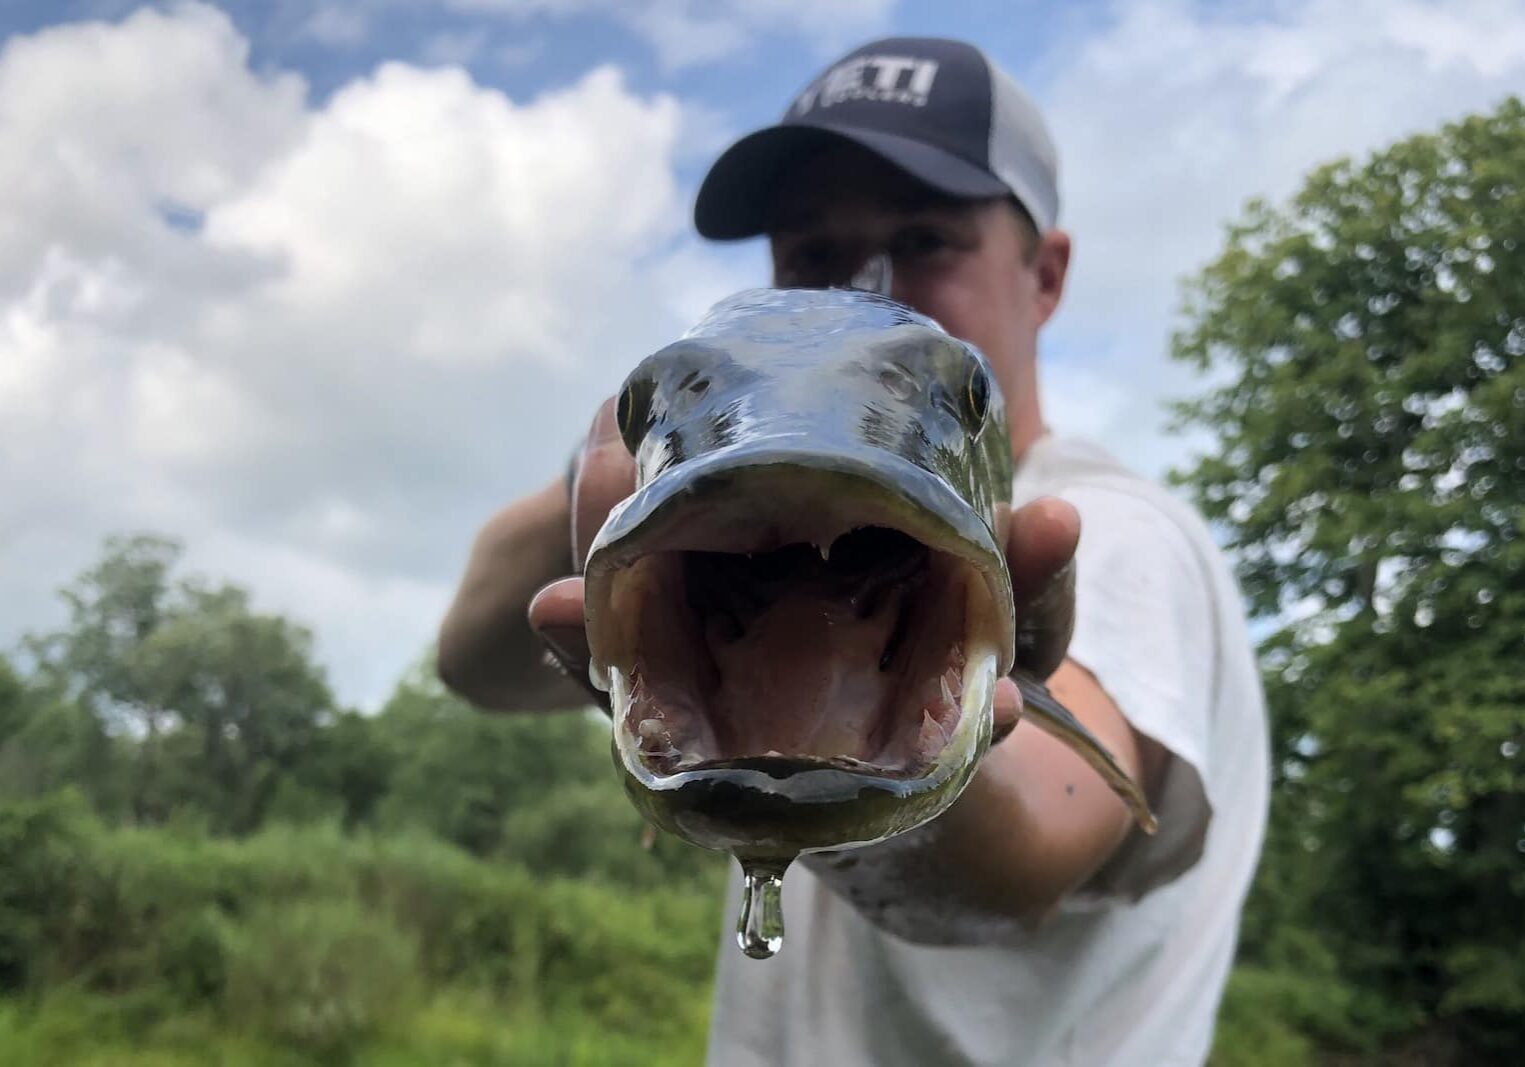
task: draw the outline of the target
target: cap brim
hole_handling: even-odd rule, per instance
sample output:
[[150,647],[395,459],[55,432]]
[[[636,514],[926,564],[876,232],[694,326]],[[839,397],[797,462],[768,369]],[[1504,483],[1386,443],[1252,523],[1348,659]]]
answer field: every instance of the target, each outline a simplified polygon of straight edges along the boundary
[[775,191],[784,173],[832,143],[848,142],[861,146],[933,188],[951,196],[974,199],[1010,194],[1010,189],[989,171],[960,157],[920,141],[878,131],[822,125],[791,124],[769,127],[742,138],[719,157],[704,179],[695,204],[695,224],[699,233],[708,239],[727,240],[757,236],[768,231]]

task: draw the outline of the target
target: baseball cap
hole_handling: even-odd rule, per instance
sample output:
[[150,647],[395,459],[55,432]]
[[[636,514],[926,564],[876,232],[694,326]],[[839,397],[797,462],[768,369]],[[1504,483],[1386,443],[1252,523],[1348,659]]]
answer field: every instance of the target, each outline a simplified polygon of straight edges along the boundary
[[800,91],[778,123],[742,138],[718,158],[702,183],[695,206],[695,224],[702,237],[734,240],[766,232],[773,188],[788,170],[833,141],[846,140],[866,148],[935,189],[960,199],[1014,195],[1042,233],[1057,224],[1057,153],[1042,117],[1029,96],[979,49],[961,41],[922,37],[893,37],[866,43],[831,65]]

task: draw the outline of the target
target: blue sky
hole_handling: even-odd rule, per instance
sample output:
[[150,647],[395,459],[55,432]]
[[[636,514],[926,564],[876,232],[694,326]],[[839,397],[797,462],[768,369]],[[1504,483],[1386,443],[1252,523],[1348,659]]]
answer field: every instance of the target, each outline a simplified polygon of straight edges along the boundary
[[[447,51],[479,81],[517,97],[572,80],[596,63],[616,63],[629,73],[632,88],[642,92],[667,91],[710,102],[743,125],[767,121],[811,73],[811,58],[826,59],[842,45],[881,33],[942,35],[976,40],[1012,71],[1030,74],[1072,34],[1077,36],[1106,16],[1106,5],[1086,0],[1061,5],[979,0],[956,4],[847,3],[848,12],[824,32],[812,25],[762,23],[743,48],[709,60],[665,64],[650,35],[611,14],[618,4],[406,2],[313,3],[308,0],[240,0],[218,4],[252,45],[252,65],[301,70],[319,102],[336,87],[388,59],[434,64]],[[27,34],[47,26],[92,18],[116,19],[143,5],[136,0],[15,0],[0,11],[0,35]],[[718,11],[738,5],[671,5],[693,11]]]
[[1182,460],[1190,444],[1161,432],[1163,403],[1200,385],[1166,356],[1182,280],[1214,255],[1224,226],[1251,196],[1287,197],[1310,168],[1525,93],[1525,7],[1516,0],[1122,0],[1058,4],[852,0],[292,0],[148,4],[135,0],[10,1],[0,15],[0,649],[62,618],[55,590],[91,562],[106,534],[149,529],[183,538],[191,568],[251,585],[258,605],[308,622],[342,700],[373,708],[431,639],[475,529],[494,508],[554,477],[595,406],[645,353],[682,332],[714,300],[764,279],[761,248],[706,245],[688,229],[693,193],[706,164],[731,138],[769,121],[831,56],[873,35],[931,33],[972,39],[1025,83],[1045,111],[1061,152],[1061,220],[1076,245],[1065,305],[1039,341],[1046,416],[1059,431],[1095,437],[1151,476]]

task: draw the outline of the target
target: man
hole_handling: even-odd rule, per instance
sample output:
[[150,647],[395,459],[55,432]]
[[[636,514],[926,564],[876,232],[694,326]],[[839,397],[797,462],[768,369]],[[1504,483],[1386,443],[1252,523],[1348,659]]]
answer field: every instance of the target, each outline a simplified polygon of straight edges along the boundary
[[[1264,823],[1267,788],[1264,708],[1235,585],[1202,522],[1187,509],[1095,447],[1049,434],[1040,409],[1035,338],[1061,302],[1071,242],[1059,228],[1056,155],[1038,112],[1012,81],[973,47],[953,41],[899,38],[868,43],[832,66],[794,100],[781,123],[742,139],[719,159],[702,185],[695,211],[699,233],[718,240],[767,235],[777,285],[840,285],[873,255],[891,257],[893,293],[987,355],[1009,405],[1018,504],[1007,551],[1023,611],[1044,611],[1073,588],[1078,617],[1069,655],[1049,687],[1146,787],[1162,827],[1152,839],[1134,831],[1122,806],[1073,752],[1027,723],[993,747],[964,795],[944,816],[910,835],[845,855],[807,857],[785,882],[788,947],[768,964],[748,960],[722,939],[710,1047],[713,1064],[1192,1064],[1204,1061]],[[573,493],[560,481],[499,513],[480,534],[440,640],[440,672],[452,686],[486,707],[564,706],[578,691],[541,664],[536,632],[574,672],[587,660],[578,580],[561,580],[633,477],[605,405],[585,447]],[[1014,718],[1021,703],[1009,681],[1000,689],[998,715]]]

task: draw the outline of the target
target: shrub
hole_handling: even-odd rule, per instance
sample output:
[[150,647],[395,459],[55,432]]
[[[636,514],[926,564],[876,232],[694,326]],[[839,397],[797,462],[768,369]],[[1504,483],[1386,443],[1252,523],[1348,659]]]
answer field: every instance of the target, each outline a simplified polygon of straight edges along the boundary
[[386,920],[358,911],[350,901],[305,901],[288,904],[262,904],[241,923],[229,923],[224,940],[227,972],[222,1007],[229,1021],[306,1050],[330,1055],[347,1053],[414,1004],[416,951],[409,938]]

